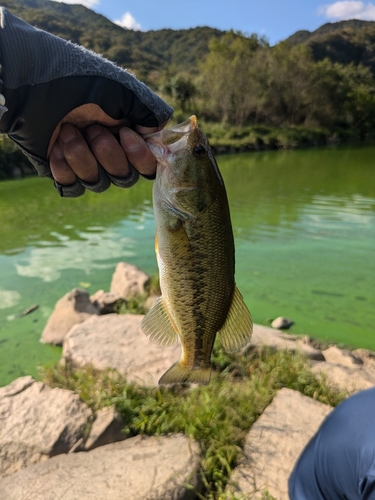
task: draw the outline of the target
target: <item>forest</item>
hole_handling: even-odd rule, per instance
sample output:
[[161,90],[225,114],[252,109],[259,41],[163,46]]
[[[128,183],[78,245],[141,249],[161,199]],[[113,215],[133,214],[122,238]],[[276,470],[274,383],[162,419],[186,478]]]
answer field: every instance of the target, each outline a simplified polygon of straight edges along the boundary
[[[175,107],[174,122],[182,121],[193,113],[197,115],[216,152],[243,151],[266,148],[288,148],[328,143],[326,142],[372,139],[375,135],[375,22],[354,20],[325,24],[314,32],[300,31],[274,46],[270,46],[267,40],[255,34],[250,35],[232,31],[224,32],[208,27],[199,27],[187,30],[164,30],[143,32],[124,29],[81,5],[71,5],[43,0],[3,0],[2,5],[31,24],[95,51],[131,71]],[[19,156],[7,138],[3,137],[0,146],[0,178],[11,176],[14,155]]]

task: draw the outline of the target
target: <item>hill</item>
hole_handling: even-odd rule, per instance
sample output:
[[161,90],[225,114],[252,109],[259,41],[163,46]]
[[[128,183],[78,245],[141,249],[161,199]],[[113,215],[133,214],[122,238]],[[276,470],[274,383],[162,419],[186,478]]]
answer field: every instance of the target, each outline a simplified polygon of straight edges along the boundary
[[329,23],[325,24],[312,33],[306,30],[298,31],[286,40],[289,45],[294,46],[301,44],[305,44],[311,48],[314,59],[318,61],[328,57],[333,62],[344,64],[352,63],[357,64],[361,63],[370,68],[373,74],[375,74],[375,21],[348,20],[335,23]]
[[164,70],[171,66],[178,71],[191,71],[195,69],[198,62],[208,53],[208,41],[213,37],[220,37],[225,33],[216,29],[205,27],[183,30],[172,30],[168,29],[143,32],[125,29],[113,23],[106,18],[81,5],[72,5],[46,0],[4,0],[0,4],[7,8],[13,13],[32,25],[61,37],[82,45],[130,69],[143,76],[147,75],[154,71]]
[[[225,32],[209,27],[200,27],[184,30],[175,30],[167,29],[143,32],[125,29],[113,23],[106,18],[81,5],[73,5],[45,0],[3,0],[1,5],[31,24],[61,37],[82,45],[136,72],[139,77],[147,81],[154,72],[159,73],[171,68],[173,72],[197,72],[198,63],[208,54],[208,41],[214,37],[221,38]],[[285,40],[291,46],[303,44],[311,48],[313,56],[316,61],[328,58],[333,62],[363,64],[375,74],[375,21],[350,20],[333,23],[327,23],[314,31],[300,30]]]

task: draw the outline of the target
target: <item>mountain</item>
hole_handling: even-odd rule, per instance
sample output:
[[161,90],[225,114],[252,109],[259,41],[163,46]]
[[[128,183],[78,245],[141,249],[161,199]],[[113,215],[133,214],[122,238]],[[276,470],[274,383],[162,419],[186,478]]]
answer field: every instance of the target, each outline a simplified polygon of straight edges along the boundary
[[374,21],[366,21],[358,20],[352,19],[354,20],[342,21],[334,23],[327,23],[323,25],[316,30],[312,32],[305,30],[299,30],[284,41],[288,42],[292,46],[305,42],[320,35],[325,35],[337,31],[343,30],[348,28],[357,29],[361,29],[373,26],[375,23]]
[[[125,29],[113,23],[106,18],[81,5],[74,5],[45,0],[2,0],[1,5],[7,8],[13,13],[33,25],[84,46],[132,70],[143,80],[150,83],[153,74],[157,75],[170,68],[172,73],[179,72],[196,73],[199,61],[203,60],[208,52],[208,43],[211,38],[223,36],[225,32],[208,27],[200,27],[184,30],[175,30],[167,29],[143,32]],[[326,57],[341,64],[361,63],[369,67],[375,75],[375,21],[350,20],[325,24],[313,32],[305,30],[298,31],[284,41],[291,45],[305,44],[310,47],[315,60],[320,60]]]
[[338,62],[342,64],[348,64],[352,62],[356,64],[362,63],[370,68],[375,75],[375,22],[371,21],[351,20],[334,23],[329,23],[325,24],[313,32],[304,30],[298,31],[285,41],[292,46],[300,44],[305,44],[310,47],[315,60],[321,60],[327,58],[334,62]]
[[138,74],[147,75],[154,71],[160,71],[172,66],[179,71],[195,71],[198,62],[208,53],[208,41],[213,37],[220,37],[225,33],[219,30],[207,27],[200,27],[184,30],[172,30],[168,29],[144,32],[125,29],[113,23],[106,18],[81,5],[73,5],[45,0],[3,0],[0,4],[30,24],[76,43],[80,44],[134,71]]

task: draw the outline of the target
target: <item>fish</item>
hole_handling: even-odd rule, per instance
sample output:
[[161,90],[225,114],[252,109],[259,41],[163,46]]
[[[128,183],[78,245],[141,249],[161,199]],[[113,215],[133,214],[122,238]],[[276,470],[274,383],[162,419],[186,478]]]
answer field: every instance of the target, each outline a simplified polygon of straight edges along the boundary
[[252,318],[235,281],[235,255],[234,240],[227,195],[223,180],[206,136],[199,127],[196,116],[192,116],[182,123],[145,137],[147,144],[157,160],[156,176],[153,187],[153,205],[156,229],[155,248],[159,271],[161,295],[142,321],[141,329],[151,340],[162,346],[169,347],[180,341],[182,348],[181,358],[159,380],[160,385],[191,383],[204,385],[209,383],[211,375],[211,355],[217,333],[226,352],[238,351],[250,341],[252,330]]

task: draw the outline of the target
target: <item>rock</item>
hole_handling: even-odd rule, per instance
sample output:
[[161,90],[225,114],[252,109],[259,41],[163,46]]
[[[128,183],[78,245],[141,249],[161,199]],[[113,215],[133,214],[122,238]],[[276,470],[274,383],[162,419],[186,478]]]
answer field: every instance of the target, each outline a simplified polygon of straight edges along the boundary
[[119,315],[115,314],[110,314],[103,316],[95,316],[80,324],[73,327],[64,340],[63,355],[65,362],[81,367],[87,364],[93,364],[97,369],[113,368],[126,375],[129,381],[135,381],[141,384],[156,385],[162,374],[180,357],[181,349],[179,344],[170,348],[160,347],[151,342],[142,332],[140,326],[143,316],[132,314]]
[[332,346],[322,352],[325,359],[328,363],[344,366],[348,366],[350,367],[356,365],[361,365],[363,364],[362,360],[356,357],[348,350],[344,350],[340,349],[336,346]]
[[71,500],[101,500],[105,499],[116,500],[192,500],[196,498],[194,491],[185,488],[184,483],[188,482],[195,488],[200,488],[196,472],[199,465],[199,446],[182,435],[174,435],[167,437],[135,437],[122,442],[104,446],[89,452],[83,452],[55,457],[41,464],[32,466],[8,478],[0,479],[0,500],[54,500],[58,499]]
[[78,396],[69,391],[57,388],[53,389],[27,376],[17,379],[9,385],[0,389],[0,476],[12,474],[20,469],[47,459],[49,457],[68,452],[82,436],[82,430],[92,413],[85,404],[79,401]]
[[136,267],[128,263],[120,262],[117,266],[113,275],[110,287],[110,292],[124,299],[134,298],[140,295],[144,297],[147,293],[147,285],[149,284],[150,278],[148,275]]
[[332,409],[328,406],[289,389],[283,388],[278,392],[273,401],[255,423],[246,438],[244,449],[244,458],[231,475],[229,491],[233,492],[240,492],[254,499],[261,500],[263,491],[268,489],[268,493],[279,500],[288,500],[288,479],[298,457],[305,446],[318,429],[325,418]]
[[360,348],[353,351],[352,353],[356,358],[361,360],[363,364],[367,367],[375,370],[375,352],[365,349]]
[[297,335],[293,335],[278,331],[271,328],[255,324],[253,326],[253,334],[251,339],[250,346],[261,347],[269,346],[270,347],[277,350],[289,350],[293,352],[300,352],[312,360],[324,361],[324,357],[320,350],[313,347],[307,343],[305,338]]
[[161,295],[150,295],[146,300],[143,306],[146,311],[148,311],[153,307],[160,296]]
[[293,321],[287,318],[283,317],[279,317],[272,321],[271,326],[276,329],[287,329],[295,323]]
[[96,418],[93,424],[88,438],[85,444],[85,450],[91,450],[97,447],[120,441],[126,439],[126,435],[123,431],[124,423],[120,414],[116,411],[114,406],[110,406],[102,409],[98,411]]
[[341,391],[349,395],[355,392],[375,386],[375,371],[362,365],[345,366],[332,364],[327,362],[324,363],[318,363],[312,367],[312,371],[317,375],[324,375],[328,385]]
[[48,343],[58,345],[62,345],[65,336],[74,325],[82,322],[93,315],[97,315],[100,313],[99,308],[90,301],[89,295],[86,290],[74,289],[62,297],[56,304],[54,310],[47,323],[42,334],[42,341]]
[[100,314],[106,314],[113,313],[126,301],[120,295],[109,292],[105,292],[104,290],[99,290],[94,294],[90,297],[90,301],[99,308]]
[[26,376],[15,379],[10,385],[0,387],[0,401],[4,399],[5,397],[9,397],[14,396],[24,391],[29,387],[36,382],[31,376]]

